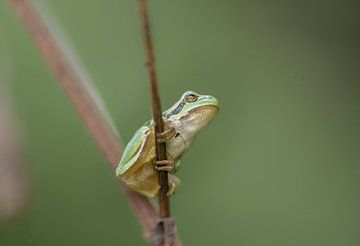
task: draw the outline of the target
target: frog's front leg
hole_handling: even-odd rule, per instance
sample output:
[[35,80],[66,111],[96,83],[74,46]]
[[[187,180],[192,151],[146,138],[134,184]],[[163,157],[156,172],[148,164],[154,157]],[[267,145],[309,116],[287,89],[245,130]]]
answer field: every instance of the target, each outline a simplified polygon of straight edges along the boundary
[[[176,132],[174,128],[169,126],[169,123],[167,119],[163,117],[164,127],[164,131],[160,133],[157,134],[157,141],[161,143],[167,142],[170,140],[175,136]],[[159,160],[161,161],[154,160],[154,169],[157,171],[162,171],[173,172],[176,168],[176,166],[174,161],[169,155],[167,160]]]
[[175,164],[174,160],[173,160],[167,159],[169,160],[159,160],[161,161],[155,160],[154,163],[154,169],[157,171],[166,171],[171,173],[172,172],[175,170]]
[[167,119],[163,117],[164,127],[164,131],[160,133],[157,134],[157,138],[158,142],[163,143],[168,141],[174,137],[176,133],[175,129],[174,128],[169,126],[169,123]]
[[154,160],[154,169],[157,171],[166,171],[170,173],[174,173],[179,170],[180,164],[180,160],[175,161],[171,159],[167,159],[169,160],[164,160],[160,161]]
[[[155,165],[154,169],[157,171],[165,171],[169,172],[168,179],[169,190],[168,190],[167,194],[169,197],[174,194],[179,187],[180,185],[180,179],[175,176],[175,175],[169,173],[173,173],[176,172],[179,168],[180,164],[180,160],[179,160],[175,162],[172,160],[166,160],[164,161],[155,161],[156,164]],[[158,163],[163,164],[167,163],[167,165],[163,166],[157,166]]]

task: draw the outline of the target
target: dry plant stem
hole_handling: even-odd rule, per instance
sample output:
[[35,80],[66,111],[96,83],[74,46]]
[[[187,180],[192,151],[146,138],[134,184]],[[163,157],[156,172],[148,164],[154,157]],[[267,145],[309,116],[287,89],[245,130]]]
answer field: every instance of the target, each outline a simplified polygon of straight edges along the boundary
[[[164,132],[164,126],[162,117],[162,113],[160,99],[158,88],[156,72],[155,65],[155,61],[152,42],[150,28],[149,19],[147,9],[146,0],[139,0],[139,6],[140,14],[144,35],[144,39],[145,49],[147,57],[147,65],[149,72],[150,84],[151,88],[152,102],[153,116],[155,124],[155,138],[156,152],[157,160],[167,160],[166,151],[166,144],[157,141],[157,134]],[[168,173],[165,171],[159,171],[159,180],[160,190],[159,194],[160,210],[160,217],[165,218],[170,216],[169,197],[168,199],[167,193],[169,188],[168,185]]]
[[22,154],[20,140],[19,132],[15,121],[11,103],[8,98],[6,91],[0,80],[0,221],[5,220],[15,219],[22,214],[28,205],[31,192],[31,181],[29,176],[26,171]]
[[[12,5],[20,19],[25,26],[31,37],[37,45],[44,59],[50,67],[72,103],[79,113],[109,164],[114,171],[121,157],[122,149],[119,141],[116,136],[111,130],[111,128],[103,116],[77,75],[67,61],[53,38],[48,31],[45,25],[31,4],[28,0],[10,0]],[[159,219],[156,208],[152,205],[148,199],[131,190],[127,186],[122,185],[126,195],[143,229],[144,234],[147,239],[152,240],[151,236],[152,230],[158,222]],[[180,240],[176,237],[174,245],[181,246]]]

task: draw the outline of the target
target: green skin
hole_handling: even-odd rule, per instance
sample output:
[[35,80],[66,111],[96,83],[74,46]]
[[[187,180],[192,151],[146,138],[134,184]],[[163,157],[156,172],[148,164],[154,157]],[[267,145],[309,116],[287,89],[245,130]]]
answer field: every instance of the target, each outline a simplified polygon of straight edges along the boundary
[[[169,160],[167,170],[169,170],[169,195],[173,194],[180,185],[180,181],[173,173],[178,170],[180,159],[185,150],[189,148],[196,134],[204,127],[205,127],[216,114],[219,108],[217,99],[212,96],[206,95],[200,95],[192,91],[187,91],[182,96],[179,101],[163,113],[163,118],[165,126],[165,130],[168,134],[164,136],[166,142],[167,152],[167,156]],[[159,189],[156,167],[157,166],[154,141],[155,141],[154,121],[150,120],[143,125],[135,134],[126,147],[121,160],[116,170],[116,175],[120,177],[130,188],[146,196],[151,197],[158,195]]]

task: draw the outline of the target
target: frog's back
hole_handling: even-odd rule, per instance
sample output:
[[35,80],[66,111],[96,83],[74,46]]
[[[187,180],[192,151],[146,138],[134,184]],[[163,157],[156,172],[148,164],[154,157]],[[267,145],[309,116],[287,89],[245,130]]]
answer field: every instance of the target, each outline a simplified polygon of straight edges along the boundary
[[139,129],[138,129],[132,138],[127,145],[124,151],[120,162],[116,170],[116,176],[120,176],[132,169],[136,167],[138,163],[142,161],[141,158],[142,158],[141,154],[143,153],[144,148],[146,148],[151,137],[152,133],[152,127],[148,124],[146,124]]

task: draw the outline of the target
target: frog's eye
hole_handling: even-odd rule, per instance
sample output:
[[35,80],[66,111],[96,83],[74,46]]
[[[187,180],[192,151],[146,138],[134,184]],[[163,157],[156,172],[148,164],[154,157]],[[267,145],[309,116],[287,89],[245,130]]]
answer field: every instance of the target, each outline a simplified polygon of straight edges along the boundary
[[198,97],[198,96],[194,94],[191,94],[187,95],[185,99],[186,99],[186,102],[193,102],[197,101]]

